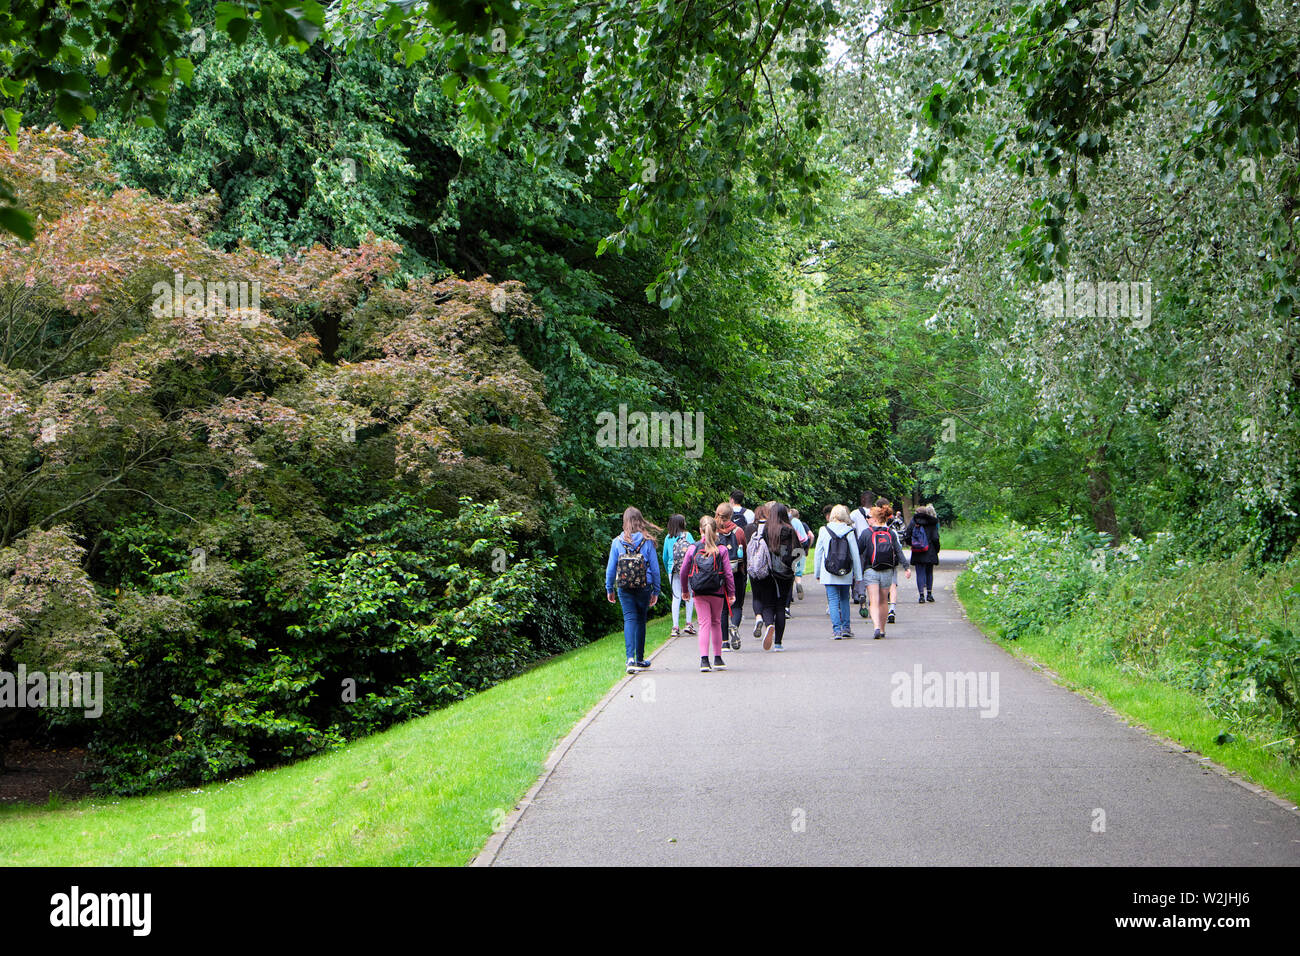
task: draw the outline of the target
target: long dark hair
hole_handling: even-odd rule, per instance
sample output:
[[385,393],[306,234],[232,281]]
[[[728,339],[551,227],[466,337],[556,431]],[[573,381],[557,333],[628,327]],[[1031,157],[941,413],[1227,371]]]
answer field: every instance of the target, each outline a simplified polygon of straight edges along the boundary
[[670,516],[665,533],[669,537],[675,537],[685,533],[686,527],[684,515],[680,514],[675,514]]
[[787,507],[782,503],[773,501],[767,504],[767,524],[765,532],[769,549],[775,552],[779,548],[781,533],[784,528],[789,528],[793,531]]

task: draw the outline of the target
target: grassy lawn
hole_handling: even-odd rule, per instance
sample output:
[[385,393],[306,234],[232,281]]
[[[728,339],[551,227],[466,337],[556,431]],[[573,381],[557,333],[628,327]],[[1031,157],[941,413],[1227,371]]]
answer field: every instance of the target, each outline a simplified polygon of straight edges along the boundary
[[[351,744],[335,752],[216,785],[133,798],[91,798],[57,807],[0,807],[0,863],[14,865],[463,865],[479,851],[497,823],[535,782],[551,749],[624,674],[622,631],[560,656],[464,701]],[[647,654],[663,644],[672,624],[667,616],[650,621]]]
[[[1280,760],[1257,744],[1239,738],[1222,746],[1214,741],[1225,727],[1195,695],[1186,690],[1104,666],[1082,662],[1074,649],[1054,639],[1053,633],[1040,633],[1009,641],[998,640],[998,644],[1017,657],[1040,664],[1054,672],[1065,686],[1094,695],[1130,720],[1209,758],[1222,766],[1294,803],[1300,803],[1300,769]],[[970,585],[967,576],[959,576],[956,587],[958,596],[972,621],[993,637],[998,635],[982,605],[986,598]]]

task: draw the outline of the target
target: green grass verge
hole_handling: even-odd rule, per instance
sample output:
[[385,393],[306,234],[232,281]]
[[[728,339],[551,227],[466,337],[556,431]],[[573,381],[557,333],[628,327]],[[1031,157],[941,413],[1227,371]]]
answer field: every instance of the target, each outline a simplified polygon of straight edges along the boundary
[[1093,662],[1083,662],[1073,647],[1058,640],[1052,632],[1038,632],[1012,641],[1002,640],[985,606],[988,599],[971,585],[968,575],[959,575],[955,590],[970,619],[1009,653],[1053,671],[1065,687],[1094,695],[1131,721],[1214,760],[1218,764],[1294,803],[1300,803],[1300,769],[1290,765],[1252,743],[1241,738],[1222,745],[1215,743],[1224,726],[1197,696],[1186,690]]
[[[496,825],[536,781],[551,750],[623,675],[622,631],[552,659],[465,700],[324,755],[215,785],[134,798],[89,798],[62,806],[0,808],[0,863],[12,865],[463,865],[481,849]],[[666,615],[649,622],[647,654],[663,644],[672,625]]]
[[962,550],[974,552],[984,544],[987,538],[998,531],[999,525],[992,522],[960,522],[941,527],[940,534],[943,550]]

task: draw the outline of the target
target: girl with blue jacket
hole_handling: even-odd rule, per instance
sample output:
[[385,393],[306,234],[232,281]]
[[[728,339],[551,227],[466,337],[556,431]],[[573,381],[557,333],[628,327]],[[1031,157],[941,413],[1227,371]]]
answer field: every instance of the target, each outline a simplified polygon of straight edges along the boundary
[[[623,533],[612,540],[606,568],[605,588],[608,602],[613,603],[617,600],[622,606],[624,619],[625,648],[627,655],[627,672],[632,673],[649,668],[650,664],[645,659],[646,625],[649,610],[657,601],[661,578],[656,543],[649,533],[660,529],[646,521],[638,508],[628,506],[623,515]],[[635,555],[641,555],[644,583],[639,586],[616,586],[616,576],[620,558],[628,558],[627,564],[635,566]]]
[[686,609],[685,633],[696,634],[696,628],[692,622],[694,611],[694,604],[689,594],[683,593],[679,574],[681,565],[674,562],[674,551],[684,558],[694,540],[693,536],[686,530],[685,517],[680,514],[673,514],[669,520],[663,546],[663,562],[671,583],[672,593],[672,637],[678,637],[681,631],[679,624],[681,607],[684,602]]

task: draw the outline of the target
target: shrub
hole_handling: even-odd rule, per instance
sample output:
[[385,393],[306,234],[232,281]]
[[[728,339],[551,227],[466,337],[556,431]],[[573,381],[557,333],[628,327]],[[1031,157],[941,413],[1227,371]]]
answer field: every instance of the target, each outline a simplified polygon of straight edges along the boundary
[[1286,759],[1300,760],[1300,643],[1294,623],[1300,592],[1300,553],[1283,562],[1255,564],[1247,545],[1230,560],[1193,555],[1195,540],[1165,533],[1148,542],[1132,539],[1119,548],[1107,548],[1102,536],[1073,527],[1060,531],[1035,530],[1012,524],[1001,530],[972,558],[968,572],[999,637],[1008,640],[1039,633],[1068,647],[1082,659],[1112,666],[1194,692],[1231,732],[1254,739]]
[[518,671],[541,652],[523,626],[554,568],[550,560],[513,555],[520,547],[509,537],[519,518],[466,500],[451,518],[403,496],[347,511],[339,529],[339,545],[329,552],[309,553],[274,523],[251,518],[222,525],[213,553],[201,569],[169,543],[169,534],[138,527],[124,530],[110,547],[110,565],[125,547],[135,567],[150,567],[118,598],[116,628],[127,658],[110,683],[111,707],[94,729],[92,745],[104,764],[100,783],[121,794],[209,781],[251,768],[296,759],[463,698]]

